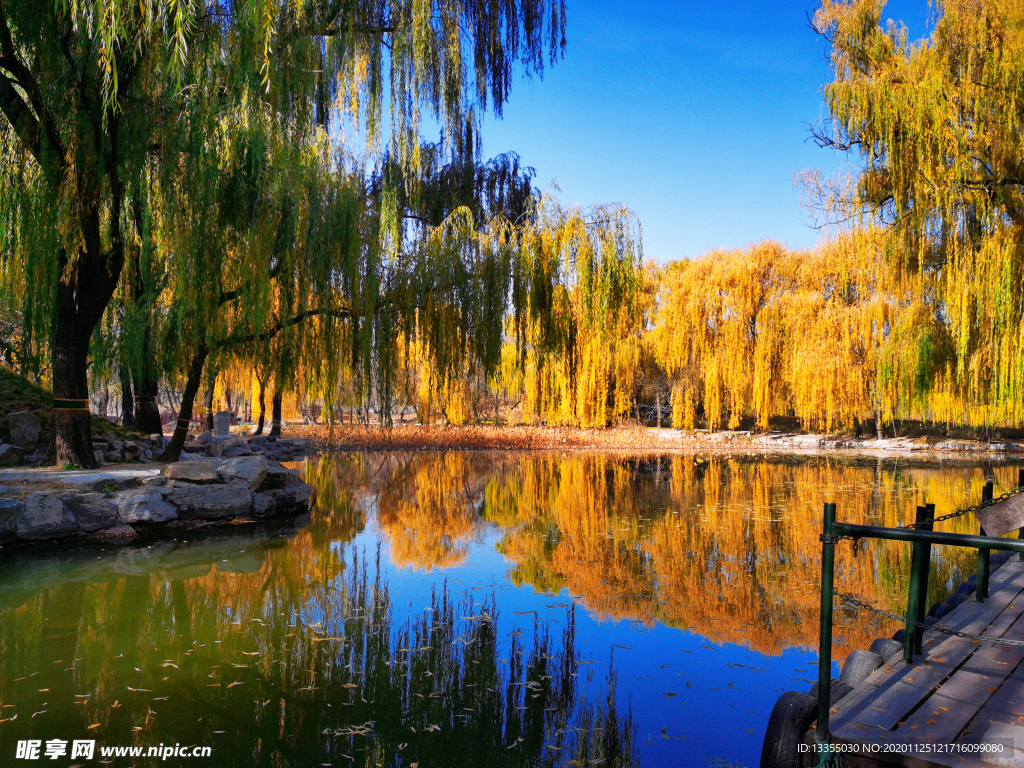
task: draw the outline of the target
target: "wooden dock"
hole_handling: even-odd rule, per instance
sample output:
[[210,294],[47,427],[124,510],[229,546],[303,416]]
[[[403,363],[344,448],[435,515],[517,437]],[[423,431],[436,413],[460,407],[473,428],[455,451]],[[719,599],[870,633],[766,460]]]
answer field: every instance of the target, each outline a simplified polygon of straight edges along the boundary
[[[894,765],[922,768],[934,766],[983,767],[997,765],[1024,766],[1024,648],[925,632],[922,654],[909,666],[900,658],[882,667],[832,707],[831,730],[833,743],[856,745],[860,752],[843,754],[848,767]],[[965,633],[1024,641],[1024,563],[1015,556],[991,575],[989,598],[983,602],[964,601],[938,623]],[[873,752],[869,758],[867,749],[880,749],[887,745],[921,745],[922,749],[948,749],[947,745],[981,745],[993,739],[1013,739],[1015,748],[999,755],[955,752],[927,754],[919,750],[905,754]]]

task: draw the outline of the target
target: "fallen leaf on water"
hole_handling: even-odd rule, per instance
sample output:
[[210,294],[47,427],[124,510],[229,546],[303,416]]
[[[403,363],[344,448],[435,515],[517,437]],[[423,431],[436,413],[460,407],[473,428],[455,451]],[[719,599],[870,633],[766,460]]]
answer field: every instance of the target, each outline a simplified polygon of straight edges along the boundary
[[88,730],[93,730],[99,728],[101,724],[97,722],[87,727]]

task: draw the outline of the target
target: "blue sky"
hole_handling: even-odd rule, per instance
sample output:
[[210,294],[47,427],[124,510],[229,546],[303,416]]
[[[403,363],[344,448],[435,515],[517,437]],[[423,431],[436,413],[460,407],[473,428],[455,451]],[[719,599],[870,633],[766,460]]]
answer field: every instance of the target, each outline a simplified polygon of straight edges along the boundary
[[[517,79],[502,120],[486,119],[483,135],[486,156],[513,150],[538,171],[536,183],[543,188],[557,182],[563,203],[623,202],[638,214],[643,225],[646,255],[661,262],[696,256],[711,249],[740,247],[766,238],[794,247],[810,246],[819,240],[794,184],[794,173],[810,168],[834,175],[848,161],[810,142],[807,126],[825,116],[821,88],[830,78],[825,43],[809,29],[806,14],[816,7],[814,0],[782,0],[737,2],[568,0],[568,46],[566,57],[540,79]],[[905,21],[914,36],[923,34],[931,12],[925,0],[890,2],[885,15]]]

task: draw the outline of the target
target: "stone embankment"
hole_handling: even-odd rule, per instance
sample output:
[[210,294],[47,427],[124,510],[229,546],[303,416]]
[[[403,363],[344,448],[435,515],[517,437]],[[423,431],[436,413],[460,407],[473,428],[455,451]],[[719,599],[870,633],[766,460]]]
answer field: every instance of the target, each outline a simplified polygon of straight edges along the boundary
[[160,526],[172,528],[233,519],[262,519],[306,511],[313,489],[299,477],[299,473],[259,454],[229,458],[211,457],[174,463],[161,468],[136,467],[96,471],[0,470],[0,542],[60,539],[82,536],[132,537]]
[[774,432],[759,434],[743,431],[703,432],[699,431],[689,432],[674,430],[659,430],[659,438],[665,441],[682,440],[694,445],[709,447],[738,447],[771,450],[804,451],[841,450],[871,453],[910,452],[971,453],[1005,453],[1024,452],[1024,444],[1007,441],[994,442],[927,437],[911,438],[875,439],[859,437],[816,434],[797,434]]

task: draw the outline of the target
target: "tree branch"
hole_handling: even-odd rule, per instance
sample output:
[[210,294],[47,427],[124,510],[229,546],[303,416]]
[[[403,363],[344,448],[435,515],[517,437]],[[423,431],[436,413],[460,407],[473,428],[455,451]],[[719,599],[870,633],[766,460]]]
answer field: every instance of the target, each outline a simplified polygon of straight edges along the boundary
[[332,317],[338,319],[350,319],[352,314],[347,310],[311,309],[303,312],[291,318],[282,320],[261,334],[250,334],[239,336],[230,336],[221,341],[211,344],[211,349],[218,351],[227,347],[248,343],[268,341],[285,329],[298,324],[312,317],[319,316]]
[[[26,144],[39,161],[42,148],[39,126],[57,156],[60,165],[64,166],[66,151],[56,126],[44,104],[38,83],[29,68],[18,58],[2,0],[0,0],[0,66],[12,74],[27,95],[35,113],[34,118],[25,104],[9,82],[5,81],[0,85],[0,106],[19,135],[31,139],[34,133],[36,150],[32,151],[30,144]],[[25,129],[26,113],[37,123],[34,131]],[[14,102],[15,100],[21,104],[20,108]]]

